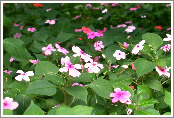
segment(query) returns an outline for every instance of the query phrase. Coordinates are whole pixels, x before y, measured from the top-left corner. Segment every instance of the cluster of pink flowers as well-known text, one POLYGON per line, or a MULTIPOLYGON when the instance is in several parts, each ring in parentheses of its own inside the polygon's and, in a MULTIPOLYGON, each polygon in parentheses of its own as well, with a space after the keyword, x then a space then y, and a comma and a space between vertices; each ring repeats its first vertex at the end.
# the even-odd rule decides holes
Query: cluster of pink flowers
POLYGON ((134 29, 135 31, 136 27, 132 25, 133 26, 129 26, 124 30, 128 33, 133 32, 134 29))
POLYGON ((171 68, 172 67, 167 68, 167 65, 165 69, 164 68, 157 65, 155 68, 156 68, 156 70, 161 77, 163 75, 168 77, 169 78, 170 77, 170 73, 168 72, 171 68))
POLYGON ((171 48, 171 44, 166 44, 166 45, 161 47, 160 49, 163 49, 164 52, 166 52, 170 50, 171 48))
POLYGON ((131 8, 128 10, 133 11, 137 10, 137 8, 131 8))
POLYGON ((88 39, 94 39, 96 36, 99 37, 103 36, 103 33, 93 32, 89 32, 91 33, 87 33, 88 37, 88 39))
POLYGON ((130 45, 129 44, 128 45, 125 41, 124 44, 124 45, 126 48, 130 45))
POLYGON ((82 32, 82 29, 75 29, 75 32, 82 32))
POLYGON ((28 31, 32 32, 36 31, 36 28, 32 27, 34 28, 28 28, 27 32, 28 31))
POLYGON ((87 7, 92 7, 92 5, 90 4, 86 4, 87 7))
POLYGON ((129 24, 133 22, 131 21, 126 21, 125 24, 129 24))
POLYGON ((5 97, 5 99, 3 101, 3 109, 8 109, 13 110, 17 108, 19 104, 17 102, 13 101, 13 98, 5 97))
POLYGON ((115 56, 117 60, 124 59, 126 58, 126 56, 125 52, 119 51, 121 50, 116 50, 114 54, 113 53, 114 58, 115 56))
POLYGON ((19 75, 14 78, 18 81, 22 81, 22 79, 26 81, 30 81, 30 78, 27 76, 34 76, 34 75, 33 71, 29 71, 25 73, 21 70, 19 70, 15 73, 20 73, 20 75, 19 75))
POLYGON ((131 53, 136 55, 136 54, 140 53, 138 52, 144 48, 143 44, 145 43, 145 40, 143 40, 138 43, 140 44, 138 44, 133 48, 131 53))
POLYGON ((49 23, 51 25, 55 24, 55 19, 53 20, 46 20, 45 24, 46 23, 49 23))
POLYGON ((23 35, 18 33, 17 33, 12 37, 17 38, 19 38, 23 35))
POLYGON ((104 48, 103 42, 102 41, 98 41, 94 43, 95 50, 98 51, 102 51, 101 48, 104 48))

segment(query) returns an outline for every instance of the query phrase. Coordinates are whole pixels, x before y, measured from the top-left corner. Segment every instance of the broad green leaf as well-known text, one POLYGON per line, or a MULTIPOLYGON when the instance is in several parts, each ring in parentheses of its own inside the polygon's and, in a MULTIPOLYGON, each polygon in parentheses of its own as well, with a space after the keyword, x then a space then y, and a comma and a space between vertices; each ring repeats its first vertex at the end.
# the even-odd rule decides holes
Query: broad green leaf
POLYGON ((164 100, 167 105, 169 105, 170 109, 171 107, 171 93, 165 90, 164 93, 165 95, 164 100))
POLYGON ((103 43, 104 47, 106 47, 113 44, 113 37, 109 36, 104 36, 100 39, 103 43))
POLYGON ((27 89, 26 92, 26 94, 43 95, 51 96, 55 94, 56 92, 56 86, 53 84, 52 84, 49 82, 45 80, 38 80, 31 82, 31 83, 27 89))
POLYGON ((21 82, 16 81, 12 83, 8 86, 9 89, 10 87, 13 92, 21 93, 25 93, 25 92, 27 88, 29 86, 21 82))
POLYGON ((151 45, 152 45, 153 49, 154 47, 155 52, 158 48, 160 46, 163 44, 162 38, 158 35, 154 33, 147 33, 142 35, 142 39, 146 41, 144 42, 147 43, 151 45))
POLYGON ((158 65, 164 68, 166 67, 166 59, 158 59, 156 63, 158 65))
POLYGON ((92 115, 103 115, 104 110, 105 112, 105 107, 103 105, 99 104, 93 104, 92 107, 94 108, 92 112, 92 115))
POLYGON ((154 103, 158 103, 158 101, 153 99, 143 99, 145 100, 141 100, 138 105, 144 107, 150 106, 156 104, 154 103))
POLYGON ((90 73, 84 72, 82 73, 81 73, 80 77, 77 77, 73 78, 73 82, 91 82, 92 81, 92 77, 90 73))
POLYGON ((13 26, 13 23, 12 22, 7 16, 3 14, 3 27, 9 27, 13 26))
POLYGON ((31 103, 32 97, 28 96, 24 94, 20 94, 15 97, 15 101, 18 102, 19 105, 15 111, 14 109, 15 114, 18 115, 23 115, 23 114, 28 107, 31 103))
POLYGON ((160 114, 157 110, 153 109, 146 109, 148 110, 138 111, 137 112, 138 114, 136 115, 160 115, 160 114))
POLYGON ((28 107, 24 113, 24 115, 45 115, 44 112, 39 106, 35 105, 33 101, 31 101, 31 103, 29 107, 28 107))
POLYGON ((35 70, 35 74, 38 75, 51 74, 56 74, 59 70, 59 68, 50 62, 46 61, 39 61, 41 62, 37 63, 35 70))
POLYGON ((24 42, 21 41, 21 40, 13 38, 7 38, 3 40, 4 47, 7 52, 10 53, 13 58, 15 58, 15 60, 20 61, 28 60, 33 59, 33 58, 24 46, 24 42))
POLYGON ((171 115, 171 112, 167 112, 162 115, 171 115))
POLYGON ((112 86, 109 82, 109 81, 102 79, 97 79, 99 80, 95 80, 95 81, 90 83, 88 86, 94 90, 98 95, 105 98, 110 99, 110 94, 113 90, 112 91, 112 86))
POLYGON ((130 85, 132 83, 133 79, 133 78, 128 75, 128 74, 124 74, 118 77, 118 78, 114 80, 114 83, 119 84, 120 83, 121 84, 130 85))
POLYGON ((12 82, 12 77, 11 76, 4 72, 3 73, 3 89, 8 87, 12 82))
POLYGON ((138 77, 139 77, 147 73, 152 71, 155 67, 156 65, 154 63, 143 58, 138 58, 140 59, 136 59, 134 63, 134 66, 136 71, 138 75, 138 77))
POLYGON ((137 93, 139 100, 145 99, 149 99, 151 96, 151 92, 147 85, 138 85, 137 89, 137 93))
POLYGON ((49 81, 57 85, 63 85, 64 84, 63 79, 61 76, 57 75, 51 75, 49 74, 45 76, 44 79, 45 80, 49 81))
POLYGON ((72 38, 74 35, 73 33, 63 33, 63 32, 59 34, 58 35, 55 41, 59 42, 63 42, 68 40, 72 38))
POLYGON ((56 115, 91 115, 91 113, 93 109, 93 107, 78 105, 72 108, 62 107, 61 106, 58 110, 57 108, 56 115))
POLYGON ((46 106, 49 110, 50 109, 55 106, 59 104, 58 102, 53 99, 49 99, 45 100, 46 102, 46 106))
POLYGON ((87 104, 87 97, 88 93, 86 89, 82 86, 74 85, 76 86, 66 87, 63 89, 69 94, 77 98, 77 99, 81 99, 82 100, 87 104))
POLYGON ((3 115, 13 115, 13 111, 9 109, 3 109, 3 115))
POLYGON ((41 32, 34 32, 33 39, 34 37, 34 40, 46 42, 46 41, 48 37, 47 33, 45 32, 39 31, 41 32))
POLYGON ((59 32, 63 32, 70 28, 70 20, 66 18, 65 18, 62 17, 58 19, 58 23, 56 25, 57 29, 59 32))
POLYGON ((20 40, 24 42, 25 45, 30 44, 32 41, 32 37, 30 37, 27 35, 22 35, 20 38, 20 40))
POLYGON ((162 93, 163 89, 161 82, 159 80, 152 77, 151 78, 147 78, 144 80, 143 81, 144 84, 148 86, 148 87, 158 91, 161 91, 162 93))

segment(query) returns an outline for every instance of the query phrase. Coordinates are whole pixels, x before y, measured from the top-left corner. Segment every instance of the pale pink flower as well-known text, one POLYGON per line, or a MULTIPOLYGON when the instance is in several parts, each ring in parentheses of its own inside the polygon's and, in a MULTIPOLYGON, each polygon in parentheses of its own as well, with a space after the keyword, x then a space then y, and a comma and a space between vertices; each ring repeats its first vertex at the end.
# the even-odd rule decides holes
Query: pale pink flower
POLYGON ((165 69, 164 68, 157 65, 155 68, 156 68, 156 70, 161 77, 163 75, 168 77, 169 78, 170 77, 170 73, 168 72, 171 68, 172 67, 167 68, 167 65, 165 69))
POLYGON ((171 6, 171 4, 167 4, 166 6, 169 7, 167 6, 171 6))
POLYGON ((129 98, 125 103, 129 105, 130 104, 132 104, 131 100, 129 98))
POLYGON ((99 5, 103 5, 107 3, 102 3, 99 5))
POLYGON ((19 70, 15 73, 19 73, 21 74, 17 76, 14 78, 18 81, 22 81, 23 78, 25 81, 30 81, 30 78, 27 76, 34 76, 34 75, 33 71, 29 71, 25 73, 21 70, 19 70))
POLYGON ((131 8, 128 10, 132 11, 137 10, 137 8, 131 8))
POLYGON ((114 65, 110 66, 113 68, 117 68, 121 65, 114 65))
POLYGON ((143 50, 144 46, 143 45, 145 42, 145 40, 143 40, 138 43, 140 44, 138 44, 133 48, 131 53, 136 55, 137 54, 138 54, 140 50, 143 50))
POLYGON ((133 22, 131 21, 126 21, 125 24, 129 24, 133 22))
POLYGON ((49 23, 51 25, 55 24, 55 20, 46 20, 45 24, 46 23, 49 23))
POLYGON ((97 9, 97 10, 101 8, 94 8, 92 9, 97 9))
POLYGON ((92 7, 92 5, 90 4, 86 4, 87 7, 92 7))
POLYGON ((75 32, 82 32, 82 29, 75 29, 75 32))
POLYGON ((76 85, 83 86, 82 84, 81 84, 76 83, 72 84, 72 86, 76 85))
POLYGON ((127 101, 128 100, 129 100, 131 95, 129 91, 121 91, 121 89, 119 88, 115 88, 114 91, 114 93, 110 93, 110 97, 113 97, 112 102, 113 103, 120 101, 122 103, 126 103, 127 101))
POLYGON ((36 60, 29 60, 32 64, 33 62, 33 65, 38 63, 39 62, 40 62, 38 59, 36 60))
POLYGON ((171 44, 166 44, 166 45, 161 47, 160 49, 163 49, 164 52, 166 52, 170 50, 171 48, 171 44))
POLYGON ((99 17, 98 20, 104 19, 103 18, 103 17, 99 17))
POLYGON ((171 28, 166 29, 169 30, 171 30, 171 28))
POLYGON ((17 108, 19 104, 17 102, 13 101, 13 98, 5 97, 5 99, 3 101, 3 109, 8 109, 13 110, 17 108))
POLYGON ((120 24, 122 25, 118 25, 117 28, 122 27, 126 27, 128 25, 124 24, 120 24))
POLYGON ((130 115, 132 113, 132 109, 127 109, 127 115, 130 115))
POLYGON ((94 56, 94 62, 99 62, 99 60, 101 57, 100 56, 96 56, 95 58, 94 56))
POLYGON ((66 54, 70 52, 68 51, 64 48, 60 47, 60 45, 59 44, 55 44, 56 48, 58 48, 57 51, 61 52, 66 55, 68 55, 66 54))
POLYGON ((9 61, 12 62, 14 60, 15 60, 12 56, 9 61))
POLYGON ((125 41, 124 44, 124 45, 126 48, 130 45, 129 44, 128 45, 125 41))
POLYGON ((61 105, 59 104, 53 107, 51 108, 55 108, 61 105))
POLYGON ((42 50, 46 52, 44 52, 46 56, 47 55, 51 55, 52 53, 52 51, 56 51, 56 49, 53 49, 55 48, 51 45, 53 44, 49 44, 47 47, 43 47, 42 50))
POLYGON ((24 27, 22 24, 20 27, 20 29, 21 31, 24 27))
POLYGON ((120 66, 123 67, 125 69, 129 68, 128 67, 128 65, 124 65, 120 66))
POLYGON ((13 71, 9 71, 6 70, 2 71, 10 75, 10 73, 13 71))
POLYGON ((13 23, 13 25, 17 27, 21 25, 23 23, 17 24, 18 23, 13 23))
POLYGON ((98 41, 94 43, 95 50, 98 51, 102 51, 101 48, 104 48, 103 42, 102 41, 98 41))
POLYGON ((86 72, 91 73, 99 73, 101 68, 102 70, 104 68, 103 64, 98 64, 98 62, 90 62, 92 63, 87 63, 83 66, 86 68, 88 68, 88 71, 86 72), (100 69, 99 70, 99 68, 100 68, 100 69))
POLYGON ((121 50, 116 50, 114 54, 113 53, 114 58, 115 56, 117 60, 124 59, 126 58, 126 56, 125 52, 119 51, 121 50))
POLYGON ((78 77, 82 74, 77 70, 75 69, 82 69, 81 65, 79 64, 72 65, 71 61, 70 63, 70 59, 67 55, 64 59, 62 56, 61 60, 61 64, 63 64, 64 65, 65 63, 65 67, 59 69, 60 72, 68 72, 69 74, 70 75, 74 77, 78 77))
POLYGON ((51 8, 45 10, 47 11, 47 12, 53 9, 51 8))
POLYGON ((33 32, 37 30, 34 28, 28 28, 28 32, 29 31, 33 32))
POLYGON ((98 32, 89 32, 91 33, 87 33, 88 37, 88 39, 92 39, 96 37, 94 36, 98 36, 98 32))
POLYGON ((109 12, 107 11, 109 10, 105 9, 101 11, 103 12, 101 13, 104 13, 109 12))
POLYGON ((77 19, 81 17, 82 17, 82 15, 78 15, 73 19, 77 19))
POLYGON ((112 5, 112 7, 120 4, 118 3, 112 3, 111 7, 112 5))
POLYGON ((95 30, 99 33, 102 33, 106 31, 108 29, 106 28, 102 29, 104 30, 95 30))
POLYGON ((12 37, 17 38, 19 38, 23 35, 18 33, 17 33, 12 37))
POLYGON ((141 8, 139 4, 135 7, 138 9, 140 9, 141 8))
POLYGON ((114 27, 111 25, 110 26, 110 27, 112 29, 118 28, 116 27, 118 26, 114 27))
POLYGON ((124 30, 128 33, 133 32, 134 29, 135 31, 136 27, 132 25, 133 26, 129 26, 124 30))
POLYGON ((72 55, 75 56, 73 57, 79 56, 83 59, 84 59, 85 62, 92 61, 91 57, 93 57, 83 52, 79 47, 75 46, 73 46, 72 49, 73 52, 77 54, 72 55))
POLYGON ((167 38, 164 38, 163 41, 171 41, 172 38, 170 34, 166 34, 167 36, 167 38))

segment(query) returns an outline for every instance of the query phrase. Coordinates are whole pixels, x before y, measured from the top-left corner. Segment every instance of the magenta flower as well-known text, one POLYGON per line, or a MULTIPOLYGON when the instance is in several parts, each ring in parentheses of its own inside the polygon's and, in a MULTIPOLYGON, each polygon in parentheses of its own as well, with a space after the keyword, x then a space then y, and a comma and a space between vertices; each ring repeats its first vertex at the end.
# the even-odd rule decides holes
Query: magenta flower
POLYGON ((94 36, 99 36, 98 32, 89 32, 91 33, 87 33, 88 37, 88 39, 92 39, 96 37, 94 36))
POLYGON ((20 29, 21 31, 24 27, 22 24, 20 27, 20 29))
POLYGON ((128 25, 124 24, 119 25, 117 26, 118 28, 121 27, 126 27, 128 25))
POLYGON ((145 40, 143 40, 138 43, 140 44, 138 44, 133 48, 131 53, 136 55, 136 54, 140 53, 138 52, 144 48, 143 44, 145 43, 145 40))
POLYGON ((10 73, 13 71, 9 71, 6 70, 2 71, 10 75, 10 73))
POLYGON ((130 45, 129 44, 128 45, 125 41, 124 44, 124 45, 126 48, 130 45))
POLYGON ((166 29, 169 30, 171 30, 171 28, 166 29))
POLYGON ((167 36, 167 38, 164 38, 163 41, 171 41, 172 38, 170 34, 166 34, 167 36))
POLYGON ((141 8, 139 4, 135 7, 138 9, 140 9, 141 8))
POLYGON ((102 51, 101 48, 104 48, 103 42, 102 41, 98 41, 94 43, 95 50, 98 51, 102 51))
POLYGON ((82 15, 78 15, 73 19, 77 19, 81 17, 82 17, 82 15))
POLYGON ((33 62, 33 65, 38 63, 39 62, 40 62, 38 59, 36 60, 29 60, 32 64, 33 62))
POLYGON ((163 49, 164 52, 166 52, 170 50, 171 46, 171 44, 166 44, 166 45, 161 47, 160 49, 163 49))
POLYGON ((128 33, 133 32, 134 29, 135 31, 136 27, 132 25, 133 26, 129 26, 124 30, 128 33))
POLYGON ((58 48, 57 51, 61 52, 66 55, 68 55, 66 54, 70 52, 68 51, 64 48, 60 47, 60 45, 59 44, 55 44, 56 48, 58 48))
POLYGON ((111 7, 112 5, 112 7, 117 5, 121 5, 118 3, 112 3, 111 7))
POLYGON ((19 73, 21 74, 17 76, 14 78, 18 81, 22 81, 23 78, 25 81, 30 81, 30 78, 27 76, 34 76, 34 75, 33 71, 29 71, 25 73, 21 70, 19 70, 15 73, 19 73))
POLYGON ((74 77, 78 77, 82 74, 77 70, 75 69, 82 69, 81 65, 79 64, 72 65, 71 61, 70 63, 70 59, 67 55, 64 59, 62 56, 61 60, 61 64, 64 65, 65 63, 65 67, 59 69, 60 72, 68 72, 69 74, 70 75, 74 77))
POLYGON ((20 38, 22 34, 17 33, 12 37, 16 38, 20 38))
POLYGON ((128 10, 132 11, 137 10, 137 8, 131 8, 128 10))
POLYGON ((167 65, 165 69, 164 68, 157 65, 155 68, 156 68, 156 70, 161 77, 163 75, 168 77, 169 78, 170 77, 170 73, 167 72, 171 69, 171 67, 167 68, 167 65))
POLYGON ((15 60, 12 56, 9 61, 12 62, 14 60, 15 60))
POLYGON ((46 56, 47 55, 51 55, 52 53, 52 51, 56 51, 56 49, 53 49, 55 48, 51 45, 53 44, 49 44, 47 47, 43 47, 42 50, 46 52, 44 52, 46 56))
POLYGON ((171 6, 171 4, 167 4, 166 6, 169 7, 167 6, 171 6))
POLYGON ((13 110, 17 108, 19 104, 17 102, 13 101, 13 98, 5 97, 5 99, 3 101, 3 109, 8 109, 13 110))
POLYGON ((37 30, 34 28, 28 28, 28 32, 29 31, 33 32, 37 30))
POLYGON ((88 71, 86 72, 91 73, 99 73, 101 68, 102 70, 104 68, 103 64, 98 64, 98 62, 90 62, 92 63, 87 63, 83 66, 86 68, 88 68, 88 71), (99 68, 100 68, 100 69, 99 70, 99 68))
POLYGON ((93 57, 83 52, 79 47, 75 46, 73 46, 72 49, 73 52, 77 54, 72 55, 75 56, 73 57, 79 56, 83 59, 84 59, 85 62, 91 61, 90 62, 92 61, 91 57, 93 57))
POLYGON ((110 97, 113 97, 112 102, 113 103, 120 101, 122 103, 126 103, 127 101, 128 100, 129 100, 131 95, 129 91, 121 91, 121 89, 119 88, 115 88, 114 91, 114 93, 110 93, 110 97))
POLYGON ((45 24, 46 23, 49 23, 51 25, 55 24, 55 20, 46 20, 45 24))
POLYGON ((124 59, 126 58, 126 56, 125 52, 119 51, 121 50, 116 50, 114 54, 113 53, 114 58, 115 56, 117 60, 124 59))
POLYGON ((129 24, 133 22, 131 21, 126 21, 125 24, 129 24))
POLYGON ((82 84, 81 84, 76 83, 72 84, 72 86, 76 85, 83 86, 82 84))
POLYGON ((23 23, 17 24, 18 23, 13 23, 13 25, 17 27, 21 25, 23 23))
POLYGON ((75 29, 75 32, 82 32, 82 29, 75 29))

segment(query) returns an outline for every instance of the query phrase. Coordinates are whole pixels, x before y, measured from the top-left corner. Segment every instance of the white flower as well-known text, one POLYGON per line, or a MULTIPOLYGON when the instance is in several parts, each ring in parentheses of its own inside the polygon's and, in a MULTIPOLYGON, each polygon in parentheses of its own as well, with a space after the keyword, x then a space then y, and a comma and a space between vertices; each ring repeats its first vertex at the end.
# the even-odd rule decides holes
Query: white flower
POLYGON ((128 33, 133 32, 134 29, 135 31, 136 27, 132 25, 133 26, 129 26, 124 30, 128 33))
POLYGON ((105 9, 101 12, 104 13, 108 12, 107 9, 105 9))
POLYGON ((123 52, 119 50, 116 50, 114 54, 113 53, 114 58, 115 56, 117 60, 120 60, 121 58, 124 59, 126 58, 126 54, 123 52))
POLYGON ((170 73, 167 72, 171 69, 171 67, 167 68, 167 65, 165 70, 164 68, 157 65, 155 68, 156 68, 156 70, 160 76, 163 75, 167 76, 169 78, 170 77, 170 73))
POLYGON ((128 65, 124 65, 120 66, 123 67, 125 69, 129 68, 128 67, 128 65))
POLYGON ((138 54, 140 49, 141 50, 145 47, 143 45, 145 42, 145 40, 143 40, 138 43, 140 44, 138 44, 133 48, 131 53, 136 55, 137 54, 138 54))
POLYGON ((21 74, 17 76, 14 78, 18 81, 22 81, 23 78, 25 81, 30 81, 30 78, 27 76, 34 76, 34 75, 33 71, 29 71, 25 73, 21 70, 19 70, 15 73, 19 73, 21 74))
POLYGON ((166 34, 167 36, 167 38, 164 38, 163 41, 171 41, 171 35, 170 34, 166 34))

